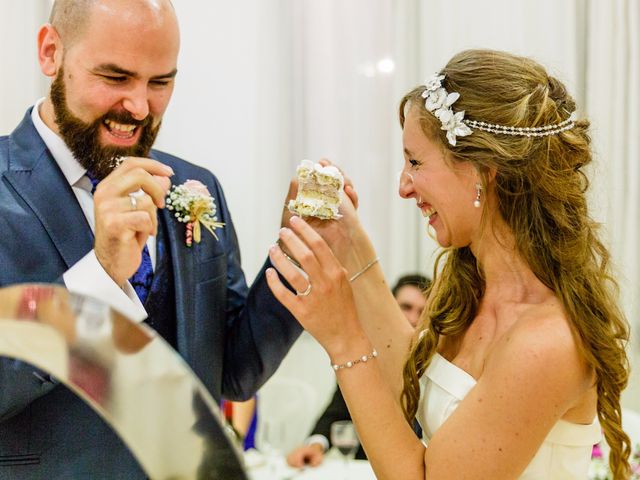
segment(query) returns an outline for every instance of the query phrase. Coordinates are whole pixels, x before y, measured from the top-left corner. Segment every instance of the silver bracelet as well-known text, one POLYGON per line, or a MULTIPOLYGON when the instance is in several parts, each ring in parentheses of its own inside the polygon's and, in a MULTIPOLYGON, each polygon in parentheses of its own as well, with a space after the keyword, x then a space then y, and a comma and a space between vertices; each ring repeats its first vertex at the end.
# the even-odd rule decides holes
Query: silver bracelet
POLYGON ((379 257, 377 257, 369 263, 363 268, 358 272, 354 274, 350 279, 349 277, 349 282, 353 282, 355 280, 360 276, 363 274, 376 263, 379 261, 379 257))
POLYGON ((372 359, 376 358, 379 354, 375 348, 371 353, 367 355, 364 355, 358 359, 341 364, 332 364, 332 368, 336 371, 346 368, 350 368, 359 363, 365 363, 372 359))

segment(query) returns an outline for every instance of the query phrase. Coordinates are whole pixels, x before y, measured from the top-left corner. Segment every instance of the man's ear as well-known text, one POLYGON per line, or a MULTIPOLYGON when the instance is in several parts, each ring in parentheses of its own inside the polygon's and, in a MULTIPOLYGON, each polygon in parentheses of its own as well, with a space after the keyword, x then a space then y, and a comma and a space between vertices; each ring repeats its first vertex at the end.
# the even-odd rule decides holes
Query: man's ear
POLYGON ((56 29, 52 25, 47 23, 40 28, 37 39, 38 53, 38 59, 42 73, 49 77, 55 77, 59 69, 62 65, 63 51, 63 47, 61 39, 56 29))

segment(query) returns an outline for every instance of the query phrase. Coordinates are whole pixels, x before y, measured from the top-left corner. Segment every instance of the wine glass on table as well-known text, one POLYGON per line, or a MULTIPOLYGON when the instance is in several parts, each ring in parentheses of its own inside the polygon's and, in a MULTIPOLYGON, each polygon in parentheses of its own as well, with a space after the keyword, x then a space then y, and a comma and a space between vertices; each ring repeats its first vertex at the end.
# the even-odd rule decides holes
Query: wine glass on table
POLYGON ((338 421, 332 423, 330 433, 332 445, 338 449, 344 459, 345 479, 348 478, 348 470, 349 460, 354 458, 356 452, 360 444, 353 421, 338 421))

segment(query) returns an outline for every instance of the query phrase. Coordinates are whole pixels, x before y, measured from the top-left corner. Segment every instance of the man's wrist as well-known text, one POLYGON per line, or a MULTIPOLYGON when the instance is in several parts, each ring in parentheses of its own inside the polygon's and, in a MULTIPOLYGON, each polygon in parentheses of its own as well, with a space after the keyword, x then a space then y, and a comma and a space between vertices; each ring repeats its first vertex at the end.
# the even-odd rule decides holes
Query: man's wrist
POLYGON ((343 250, 344 258, 340 258, 340 254, 338 256, 343 266, 347 271, 350 278, 355 274, 360 271, 369 263, 378 256, 374 247, 367 235, 355 233, 356 238, 352 238, 345 255, 343 250))
POLYGON ((73 293, 88 296, 100 300, 135 322, 140 322, 148 316, 134 289, 127 280, 123 289, 118 286, 104 269, 96 257, 95 250, 92 250, 62 275, 67 290, 73 293))

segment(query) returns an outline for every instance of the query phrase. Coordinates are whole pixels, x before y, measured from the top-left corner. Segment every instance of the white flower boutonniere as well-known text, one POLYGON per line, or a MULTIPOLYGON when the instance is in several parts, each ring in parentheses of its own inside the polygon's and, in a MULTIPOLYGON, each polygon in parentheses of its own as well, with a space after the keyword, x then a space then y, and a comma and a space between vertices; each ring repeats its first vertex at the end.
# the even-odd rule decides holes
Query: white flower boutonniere
POLYGON ((224 223, 217 221, 215 201, 204 184, 196 180, 188 180, 181 185, 173 186, 167 197, 166 201, 167 209, 173 212, 177 220, 186 224, 186 245, 191 248, 193 241, 199 243, 201 240, 201 224, 218 240, 215 229, 224 227, 224 223))

